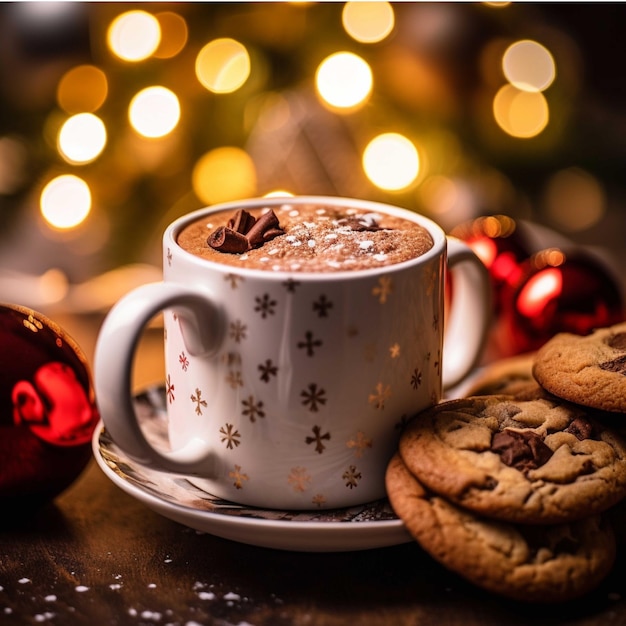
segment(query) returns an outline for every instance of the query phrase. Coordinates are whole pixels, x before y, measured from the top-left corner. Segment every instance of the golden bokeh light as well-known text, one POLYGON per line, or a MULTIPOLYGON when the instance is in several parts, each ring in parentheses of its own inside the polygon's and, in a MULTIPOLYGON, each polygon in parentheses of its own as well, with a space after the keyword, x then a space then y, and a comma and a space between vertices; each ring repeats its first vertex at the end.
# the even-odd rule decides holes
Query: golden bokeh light
POLYGON ((456 219, 462 219, 468 217, 465 213, 473 207, 474 203, 470 193, 466 185, 461 182, 440 174, 426 178, 420 187, 419 194, 422 202, 429 213, 440 218, 450 216, 456 216, 456 219))
POLYGON ((121 14, 112 21, 107 32, 107 43, 111 52, 121 59, 130 62, 137 62, 150 57, 158 48, 161 38, 161 31, 159 22, 155 16, 143 10, 131 10, 121 14))
POLYGON ((169 134, 177 125, 180 119, 181 112, 179 100, 171 90, 161 86, 151 86, 140 91, 131 100, 128 113, 131 125, 140 135, 150 138, 158 138, 169 134))
POLYGON ((512 85, 506 84, 498 91, 493 102, 493 112, 496 122, 505 133, 517 138, 532 138, 541 133, 549 123, 549 109, 547 101, 541 92, 530 92, 521 90, 512 85))
POLYGON ((74 228, 83 222, 90 213, 92 200, 89 187, 84 180, 74 175, 69 174, 58 176, 47 183, 40 196, 40 211, 47 224, 56 229, 64 230, 74 228))
POLYGON ((83 164, 91 162, 98 157, 105 147, 107 140, 107 135, 105 126, 101 119, 92 113, 79 113, 67 119, 60 129, 57 141, 58 150, 65 160, 74 164, 83 164))
POLYGON ((604 189, 598 179, 581 168, 573 167, 556 172, 549 180, 546 188, 544 198, 546 213, 557 227, 566 232, 573 232, 585 230, 597 224, 602 218, 606 211, 606 197, 604 189))
POLYGON ((367 99, 372 91, 373 81, 372 71, 368 63, 357 55, 350 52, 337 52, 323 60, 316 71, 315 82, 317 90, 323 102, 339 109, 352 109, 363 104, 367 99))
POLYGON ((245 46, 236 40, 229 38, 220 38, 207 43, 200 51, 196 57, 195 68, 196 77, 203 86, 208 90, 215 93, 230 93, 240 88, 246 81, 250 75, 251 67, 250 56, 245 46))
POLYGON ((420 159, 416 146, 406 137, 397 133, 384 133, 374 138, 366 147, 363 154, 363 168, 370 181, 380 188, 391 191, 397 191, 410 187, 416 180, 420 170, 420 159))
POLYGON ((342 21, 344 29, 352 38, 361 43, 374 43, 384 40, 393 30, 395 23, 395 15, 392 5, 385 1, 372 1, 368 2, 356 1, 350 1, 345 3, 342 13, 342 21))
POLYGON ((507 80, 520 90, 533 92, 546 90, 553 82, 556 76, 556 68, 553 56, 547 48, 537 42, 530 40, 524 40, 516 42, 507 48, 503 56, 502 63, 503 72, 507 80))
POLYGON ((57 89, 57 100, 59 107, 69 114, 88 112, 92 113, 98 110, 105 102, 108 92, 108 82, 105 73, 96 66, 85 64, 74 67, 67 71, 60 80, 57 89))
POLYGON ((226 146, 211 150, 203 155, 196 164, 192 173, 192 186, 195 193, 200 200, 207 205, 254 196, 256 192, 257 183, 255 166, 249 155, 243 150, 236 147, 226 146))
POLYGON ((188 39, 188 28, 185 19, 177 13, 170 11, 165 11, 154 14, 159 23, 161 32, 160 42, 154 53, 155 58, 165 59, 172 58, 182 51, 186 44, 188 39))

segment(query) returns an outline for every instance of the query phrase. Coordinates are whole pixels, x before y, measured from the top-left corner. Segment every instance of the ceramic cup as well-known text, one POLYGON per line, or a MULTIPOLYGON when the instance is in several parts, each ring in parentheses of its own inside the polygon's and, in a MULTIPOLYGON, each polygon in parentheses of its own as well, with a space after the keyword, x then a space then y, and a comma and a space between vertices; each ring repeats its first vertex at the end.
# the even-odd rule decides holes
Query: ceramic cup
POLYGON ((114 441, 131 457, 144 465, 184 474, 212 494, 237 503, 267 508, 300 509, 347 507, 385 497, 384 477, 386 465, 395 451, 402 426, 413 414, 440 401, 443 388, 459 383, 472 369, 480 356, 489 323, 489 281, 486 269, 466 244, 446 236, 437 224, 408 210, 360 200, 318 197, 255 199, 214 206, 180 218, 168 227, 163 238, 164 281, 139 287, 120 300, 107 315, 97 341, 94 368, 95 388, 102 419, 114 441), (434 242, 432 248, 417 258, 376 269, 313 273, 246 269, 205 260, 180 248, 176 235, 190 222, 215 211, 311 203, 354 208, 401 217, 419 223, 428 230, 434 242), (131 377, 134 350, 147 324, 160 311, 164 312, 166 377, 165 381, 171 451, 156 450, 144 437, 132 404, 131 377), (453 276, 449 311, 443 301, 447 267, 453 276))

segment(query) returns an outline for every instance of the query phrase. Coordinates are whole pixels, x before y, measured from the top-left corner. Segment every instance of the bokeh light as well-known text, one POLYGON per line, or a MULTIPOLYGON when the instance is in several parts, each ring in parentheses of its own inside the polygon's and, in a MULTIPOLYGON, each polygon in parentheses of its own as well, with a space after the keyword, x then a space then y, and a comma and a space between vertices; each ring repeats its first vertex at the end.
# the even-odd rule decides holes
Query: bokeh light
POLYGON ((377 186, 388 191, 397 191, 407 188, 416 181, 420 170, 420 158, 416 147, 409 139, 399 133, 385 133, 374 138, 366 147, 363 154, 363 167, 367 177, 377 186))
POLYGON ((498 91, 493 102, 493 111, 495 119, 500 128, 510 135, 517 138, 532 138, 541 133, 549 123, 549 109, 547 101, 541 92, 531 92, 521 90, 512 85, 506 84, 498 91))
POLYGON ((57 143, 59 152, 68 162, 78 164, 89 163, 98 157, 106 145, 107 135, 105 126, 101 119, 92 113, 80 113, 67 119, 60 129, 57 143))
POLYGON ((105 102, 108 92, 108 82, 105 73, 96 66, 85 64, 70 69, 62 77, 57 88, 57 100, 59 107, 69 114, 97 111, 105 102))
POLYGON ((162 137, 170 133, 177 125, 180 119, 181 112, 179 100, 171 90, 161 86, 151 86, 140 91, 133 97, 129 106, 129 119, 132 126, 140 135, 150 138, 162 137))
POLYGON ((200 83, 208 90, 215 93, 230 93, 240 88, 246 81, 250 74, 251 66, 250 57, 245 46, 236 40, 229 38, 220 38, 210 42, 201 49, 196 58, 195 67, 196 76, 200 83))
POLYGON ((84 180, 74 175, 66 174, 57 177, 48 182, 42 191, 40 198, 40 211, 46 221, 51 227, 62 230, 74 228, 83 222, 90 213, 92 201, 89 187, 84 180))
POLYGON ((226 146, 211 150, 203 155, 196 164, 192 173, 192 186, 195 193, 202 202, 208 205, 252 196, 256 194, 256 171, 253 161, 245 151, 236 147, 226 146))
POLYGON ((151 56, 158 48, 161 37, 161 31, 159 22, 155 16, 143 10, 133 10, 121 14, 112 21, 107 32, 107 41, 110 51, 121 59, 130 62, 135 62, 143 60, 151 56))
POLYGON ((548 303, 552 300, 559 297, 562 291, 563 285, 562 273, 557 267, 549 267, 542 270, 533 276, 531 276, 521 290, 517 304, 519 312, 526 317, 531 319, 541 314, 545 309, 548 303))
POLYGON ((323 101, 331 106, 341 109, 351 109, 365 102, 371 92, 373 84, 373 78, 372 71, 367 62, 357 55, 350 52, 337 52, 324 59, 317 69, 315 80, 317 90, 323 101))
POLYGON ((170 11, 164 11, 155 14, 155 18, 158 20, 161 32, 160 42, 154 53, 155 58, 165 59, 172 58, 182 51, 186 44, 188 39, 188 28, 185 19, 177 13, 170 11))
POLYGON ((531 40, 521 40, 508 47, 503 56, 502 65, 505 77, 511 84, 523 91, 545 91, 553 82, 556 75, 556 69, 554 60, 550 52, 543 45, 531 40))
POLYGON ((567 232, 581 231, 590 228, 601 220, 606 210, 606 199, 604 190, 597 178, 580 168, 574 167, 558 171, 549 180, 546 189, 544 198, 546 213, 557 228, 567 232))
POLYGON ((368 2, 356 1, 350 1, 345 3, 342 13, 342 21, 345 31, 354 39, 362 43, 375 43, 383 40, 392 32, 395 22, 395 17, 392 5, 388 2, 372 1, 368 2))

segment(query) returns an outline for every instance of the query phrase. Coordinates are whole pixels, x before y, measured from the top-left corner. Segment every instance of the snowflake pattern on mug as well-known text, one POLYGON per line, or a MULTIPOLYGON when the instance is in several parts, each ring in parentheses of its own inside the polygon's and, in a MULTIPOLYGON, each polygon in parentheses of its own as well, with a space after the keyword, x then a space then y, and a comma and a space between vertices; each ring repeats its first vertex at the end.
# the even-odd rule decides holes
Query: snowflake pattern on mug
POLYGON ((226 449, 233 449, 241 444, 241 435, 239 432, 234 426, 233 424, 227 423, 221 427, 219 431, 221 435, 221 442, 225 444, 226 449))
POLYGON ((377 286, 373 287, 371 293, 378 299, 379 303, 384 304, 386 303, 393 290, 393 283, 391 277, 385 276, 381 276, 378 280, 377 286))
POLYGON ((258 365, 258 369, 261 373, 260 378, 263 382, 268 383, 272 377, 276 377, 278 374, 278 368, 271 359, 267 359, 264 363, 258 365))
POLYGON ((317 453, 322 454, 326 448, 323 442, 331 439, 331 436, 329 432, 323 433, 321 428, 318 424, 312 427, 313 436, 307 436, 304 441, 309 445, 315 443, 315 447, 314 448, 317 453))
MULTIPOLYGON (((227 343, 219 358, 226 387, 238 398, 238 414, 214 426, 220 446, 236 461, 227 472, 233 488, 243 490, 251 478, 245 468, 245 451, 242 464, 237 456, 250 440, 246 433, 263 426, 271 416, 271 402, 266 403, 259 395, 259 383, 271 394, 282 385, 281 356, 275 353, 259 354, 255 365, 246 362, 245 350, 260 328, 283 315, 283 298, 306 299, 300 306, 300 310, 308 310, 308 317, 292 339, 294 352, 314 362, 328 358, 324 347, 333 344, 337 329, 330 322, 337 309, 332 293, 310 293, 305 283, 289 278, 280 284, 285 294, 263 291, 252 297, 247 314, 243 309, 240 316, 227 321, 225 334, 227 343), (257 383, 244 377, 251 377, 251 368, 257 383)), ((395 382, 408 381, 411 389, 420 390, 430 378, 429 372, 441 373, 441 350, 433 350, 432 344, 425 344, 420 356, 408 341, 420 342, 419 335, 414 339, 406 332, 378 336, 360 329, 361 316, 367 310, 361 305, 354 318, 341 319, 340 333, 352 344, 364 363, 371 364, 395 382)), ((303 422, 299 454, 330 457, 342 448, 350 455, 341 469, 335 470, 338 483, 350 491, 357 490, 363 478, 363 469, 357 464, 375 448, 375 439, 362 429, 337 441, 323 422, 303 422)), ((321 369, 319 379, 293 391, 302 407, 301 420, 307 415, 312 419, 329 411, 329 392, 335 388, 327 379, 334 373, 321 369)), ((325 507, 328 503, 327 494, 316 490, 316 472, 303 465, 294 465, 286 473, 286 488, 297 493, 311 492, 310 502, 313 507, 325 507)), ((213 419, 202 385, 194 377, 194 361, 185 350, 179 350, 177 358, 178 362, 177 375, 189 376, 192 393, 188 396, 195 414, 213 419)), ((363 387, 363 399, 371 411, 382 414, 394 401, 394 388, 387 380, 378 378, 368 387, 363 387)), ((365 288, 367 296, 380 305, 392 306, 392 296, 402 291, 389 274, 374 278, 365 288)), ((230 290, 237 291, 247 279, 235 273, 229 273, 223 277, 230 290)), ((175 384, 180 380, 166 374, 166 398, 171 405, 175 400, 175 384)), ((424 275, 430 293, 436 288, 437 269, 424 275)), ((405 412, 393 424, 394 430, 401 431, 410 419, 410 414, 405 412)), ((432 404, 438 400, 438 392, 428 385, 429 398, 432 404)), ((439 318, 435 310, 431 318, 433 331, 439 330, 439 318)), ((294 376, 290 364, 288 376, 294 376)), ((176 312, 172 316, 178 325, 176 312)))
POLYGON ((202 409, 207 407, 207 403, 206 400, 202 399, 202 393, 200 389, 196 387, 195 394, 191 394, 190 398, 192 402, 195 406, 195 413, 198 415, 202 415, 202 409))
POLYGON ((319 387, 314 383, 308 385, 307 389, 301 391, 300 395, 303 399, 301 403, 311 411, 316 413, 319 409, 320 405, 325 405, 327 401, 324 389, 319 387))
POLYGON ((369 394, 368 398, 368 402, 375 408, 381 410, 385 408, 385 403, 391 396, 391 386, 383 383, 379 382, 376 386, 374 393, 369 394))
POLYGON ((354 451, 355 458, 361 458, 367 449, 371 449, 373 445, 373 440, 365 435, 362 431, 358 431, 355 437, 347 441, 346 446, 354 451))
POLYGON ((317 314, 319 318, 325 318, 329 316, 329 311, 333 308, 333 304, 323 293, 317 300, 313 302, 312 308, 317 314))
POLYGON ((244 485, 244 482, 249 480, 249 476, 243 472, 240 465, 234 465, 234 469, 229 472, 229 476, 233 481, 233 485, 237 489, 243 489, 244 485))
POLYGON ((362 476, 361 472, 356 469, 358 468, 354 465, 350 465, 347 470, 346 469, 342 476, 346 486, 350 489, 353 489, 358 486, 359 481, 361 480, 362 476))
POLYGON ((298 466, 291 469, 287 479, 288 484, 291 485, 292 489, 297 492, 304 492, 309 488, 312 478, 305 467, 298 466))

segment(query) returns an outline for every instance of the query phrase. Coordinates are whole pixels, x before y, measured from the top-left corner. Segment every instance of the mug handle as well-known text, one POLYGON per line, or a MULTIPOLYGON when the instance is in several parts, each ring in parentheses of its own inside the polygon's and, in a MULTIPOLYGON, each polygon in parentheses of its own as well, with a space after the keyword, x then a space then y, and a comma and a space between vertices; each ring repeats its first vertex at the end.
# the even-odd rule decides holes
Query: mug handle
POLYGON ((145 437, 137 418, 132 401, 131 378, 135 352, 140 338, 150 320, 163 309, 172 308, 177 314, 186 348, 194 356, 209 355, 216 352, 224 335, 224 313, 210 293, 202 288, 166 282, 146 284, 128 293, 114 305, 106 317, 98 335, 94 358, 94 384, 96 397, 102 422, 114 441, 118 443, 129 456, 145 466, 186 474, 200 474, 207 479, 218 475, 218 463, 209 443, 199 438, 193 438, 179 449, 169 452, 156 450, 145 437))
POLYGON ((488 270, 467 244, 453 237, 447 237, 447 263, 453 277, 453 285, 449 311, 447 311, 444 336, 442 381, 444 390, 456 386, 469 375, 478 362, 486 343, 491 319, 491 284, 488 270))

